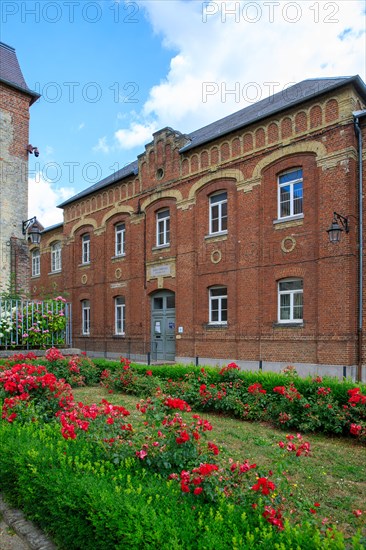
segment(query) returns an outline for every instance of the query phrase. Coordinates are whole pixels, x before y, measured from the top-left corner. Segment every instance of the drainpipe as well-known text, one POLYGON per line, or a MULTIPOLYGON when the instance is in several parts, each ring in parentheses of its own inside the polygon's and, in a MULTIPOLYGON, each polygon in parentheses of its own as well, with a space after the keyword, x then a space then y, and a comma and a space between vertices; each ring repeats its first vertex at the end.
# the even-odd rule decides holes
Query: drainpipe
POLYGON ((358 230, 359 254, 358 285, 359 286, 358 301, 358 354, 357 377, 357 381, 362 382, 362 355, 363 333, 363 172, 362 149, 362 134, 359 122, 360 118, 366 115, 366 110, 353 112, 355 130, 358 140, 358 174, 359 178, 358 191, 358 204, 359 232, 358 230))

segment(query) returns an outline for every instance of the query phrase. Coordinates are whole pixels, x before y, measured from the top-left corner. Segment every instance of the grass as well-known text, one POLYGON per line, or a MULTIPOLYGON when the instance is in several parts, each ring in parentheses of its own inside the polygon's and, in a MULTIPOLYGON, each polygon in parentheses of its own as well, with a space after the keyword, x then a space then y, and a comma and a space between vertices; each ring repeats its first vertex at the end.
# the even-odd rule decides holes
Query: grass
MULTIPOLYGON (((311 444, 311 454, 307 457, 303 456, 287 470, 287 476, 303 502, 304 507, 308 509, 316 502, 320 503, 318 514, 323 518, 329 518, 329 522, 336 525, 350 536, 363 524, 366 537, 366 505, 365 501, 366 487, 366 449, 353 439, 312 434, 308 434, 305 438, 311 444), (357 519, 352 512, 358 509, 363 510, 363 515, 357 519)), ((220 446, 222 459, 231 458, 242 461, 246 459, 258 465, 258 470, 266 475, 278 459, 279 448, 277 443, 285 438, 285 433, 266 424, 245 422, 220 415, 206 414, 204 415, 212 424, 214 429, 210 433, 210 440, 220 446)), ((135 427, 142 422, 142 416, 136 409, 138 398, 134 396, 114 393, 110 394, 102 387, 85 387, 72 390, 76 400, 87 404, 98 403, 103 399, 125 406, 131 413, 129 420, 135 427)))

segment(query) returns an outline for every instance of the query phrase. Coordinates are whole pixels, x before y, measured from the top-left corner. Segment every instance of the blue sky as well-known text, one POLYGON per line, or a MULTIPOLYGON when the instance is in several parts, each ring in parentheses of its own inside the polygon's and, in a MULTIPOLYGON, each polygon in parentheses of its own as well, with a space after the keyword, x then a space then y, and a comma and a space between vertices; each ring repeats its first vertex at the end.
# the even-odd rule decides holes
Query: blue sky
POLYGON ((303 79, 358 74, 365 80, 366 74, 365 2, 361 0, 331 1, 228 1, 201 2, 197 0, 113 0, 91 1, 86 0, 26 1, 3 0, 1 7, 1 40, 15 48, 28 86, 42 94, 42 98, 31 107, 30 143, 40 149, 40 157, 30 156, 29 216, 36 215, 46 227, 62 220, 62 212, 56 205, 134 160, 151 138, 153 132, 167 125, 183 132, 190 132, 303 79))

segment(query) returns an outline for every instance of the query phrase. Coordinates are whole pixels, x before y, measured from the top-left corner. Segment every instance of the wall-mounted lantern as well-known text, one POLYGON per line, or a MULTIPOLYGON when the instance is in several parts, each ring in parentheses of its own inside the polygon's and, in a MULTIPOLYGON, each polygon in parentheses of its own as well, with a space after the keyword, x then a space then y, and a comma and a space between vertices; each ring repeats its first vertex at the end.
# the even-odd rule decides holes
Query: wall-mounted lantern
POLYGON ((347 234, 349 231, 349 222, 348 217, 343 216, 334 211, 333 220, 330 227, 327 231, 329 237, 329 241, 334 244, 340 242, 341 234, 344 230, 347 234))
POLYGON ((39 245, 41 240, 41 231, 37 224, 37 219, 38 218, 34 217, 22 222, 22 232, 31 243, 31 244, 35 244, 39 245))

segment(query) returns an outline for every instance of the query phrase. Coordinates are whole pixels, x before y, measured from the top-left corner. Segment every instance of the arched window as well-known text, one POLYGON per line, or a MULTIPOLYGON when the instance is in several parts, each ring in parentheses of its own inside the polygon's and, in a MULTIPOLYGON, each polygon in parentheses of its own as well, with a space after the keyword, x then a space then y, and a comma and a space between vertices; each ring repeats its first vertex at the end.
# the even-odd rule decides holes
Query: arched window
POLYGON ((90 335, 90 301, 88 300, 84 300, 81 302, 82 312, 82 334, 88 336, 86 335, 90 335))
POLYGON ((90 235, 85 233, 82 237, 82 264, 89 264, 90 262, 90 235))
POLYGON ((299 278, 289 278, 278 281, 278 323, 303 323, 303 280, 299 278))
POLYGON ((125 255, 125 225, 124 223, 120 223, 115 226, 115 256, 121 256, 125 255))
POLYGON ((125 333, 125 298, 121 296, 115 298, 115 334, 118 335, 124 335, 125 333))
POLYGON ((223 325, 227 324, 228 315, 227 304, 227 287, 215 287, 217 286, 209 288, 209 324, 221 324, 223 325))
POLYGON ((288 218, 303 214, 303 177, 301 169, 295 169, 279 175, 278 180, 278 219, 288 218))
POLYGON ((35 277, 40 275, 40 250, 38 249, 36 249, 32 251, 32 277, 35 277))
POLYGON ((211 235, 223 233, 227 232, 228 211, 227 208, 227 191, 222 191, 214 194, 209 197, 209 234, 211 235))
POLYGON ((59 241, 54 243, 51 247, 51 272, 56 272, 61 271, 62 262, 61 261, 61 241, 60 243, 59 241))
POLYGON ((170 243, 170 213, 169 208, 161 211, 157 212, 156 217, 156 247, 168 246, 170 243))

